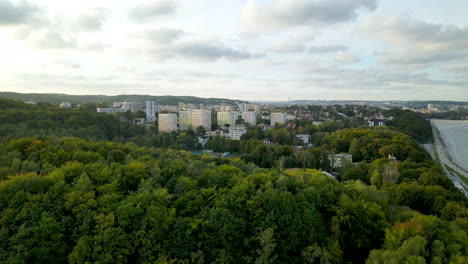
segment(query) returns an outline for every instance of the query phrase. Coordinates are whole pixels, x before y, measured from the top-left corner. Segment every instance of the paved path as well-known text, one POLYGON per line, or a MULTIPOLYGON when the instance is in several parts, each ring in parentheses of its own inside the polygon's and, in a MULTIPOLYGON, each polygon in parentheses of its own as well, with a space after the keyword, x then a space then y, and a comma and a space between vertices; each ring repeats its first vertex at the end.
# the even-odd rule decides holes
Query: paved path
POLYGON ((446 168, 448 167, 465 177, 468 178, 468 173, 453 162, 450 158, 445 148, 443 141, 437 128, 432 121, 431 123, 432 125, 433 134, 435 142, 435 146, 440 160, 441 165, 446 175, 453 181, 454 185, 458 188, 464 193, 467 198, 468 196, 468 185, 462 180, 460 178, 456 173, 452 173, 446 168))

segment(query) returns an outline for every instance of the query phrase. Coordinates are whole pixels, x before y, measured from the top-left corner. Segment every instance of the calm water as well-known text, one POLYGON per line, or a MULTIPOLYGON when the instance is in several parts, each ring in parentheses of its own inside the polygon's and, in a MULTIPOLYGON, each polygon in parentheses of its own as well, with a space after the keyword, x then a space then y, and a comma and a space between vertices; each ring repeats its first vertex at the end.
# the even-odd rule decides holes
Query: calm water
POLYGON ((466 170, 468 170, 468 121, 437 120, 435 120, 434 123, 438 128, 444 141, 448 151, 453 161, 466 170))

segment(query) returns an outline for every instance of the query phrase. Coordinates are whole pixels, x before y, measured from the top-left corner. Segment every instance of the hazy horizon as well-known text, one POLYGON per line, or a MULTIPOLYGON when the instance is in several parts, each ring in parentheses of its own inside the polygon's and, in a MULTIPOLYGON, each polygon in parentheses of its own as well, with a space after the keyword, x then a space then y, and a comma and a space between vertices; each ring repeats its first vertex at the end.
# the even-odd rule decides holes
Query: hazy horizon
POLYGON ((176 0, 114 1, 104 0, 99 2, 88 0, 73 2, 53 0, 33 1, 0 0, 0 40, 2 44, 0 67, 0 91, 24 93, 60 93, 78 95, 114 95, 127 94, 191 96, 253 101, 322 100, 377 100, 381 101, 400 100, 435 100, 468 101, 468 18, 466 14, 468 2, 460 0, 442 2, 434 0, 394 1, 370 0, 236 0, 214 1, 204 0, 188 1, 176 0))

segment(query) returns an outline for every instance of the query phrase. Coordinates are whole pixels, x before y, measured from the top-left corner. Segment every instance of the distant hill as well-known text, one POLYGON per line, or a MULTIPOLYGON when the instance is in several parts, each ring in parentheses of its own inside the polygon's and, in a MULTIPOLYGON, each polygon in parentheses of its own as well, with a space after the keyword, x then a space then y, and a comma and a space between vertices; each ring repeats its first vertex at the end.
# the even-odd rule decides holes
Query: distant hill
POLYGON ((6 98, 8 99, 26 102, 30 101, 39 102, 47 102, 53 104, 59 104, 63 102, 69 102, 73 104, 96 103, 105 102, 103 103, 111 104, 115 101, 137 101, 154 100, 157 104, 170 105, 176 105, 180 102, 198 104, 202 103, 205 104, 219 104, 223 103, 228 104, 233 104, 246 101, 217 98, 204 98, 189 96, 162 96, 140 95, 119 95, 115 96, 97 95, 70 95, 66 94, 44 93, 43 94, 37 93, 31 93, 27 94, 10 92, 0 92, 0 98, 6 98))

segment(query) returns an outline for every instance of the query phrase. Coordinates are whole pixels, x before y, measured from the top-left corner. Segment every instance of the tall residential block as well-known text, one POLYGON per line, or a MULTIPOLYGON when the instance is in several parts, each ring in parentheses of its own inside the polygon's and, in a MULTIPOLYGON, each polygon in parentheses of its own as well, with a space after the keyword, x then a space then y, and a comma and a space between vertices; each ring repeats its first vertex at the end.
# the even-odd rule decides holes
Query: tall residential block
POLYGON ((177 116, 178 115, 169 113, 167 114, 159 114, 158 119, 158 129, 160 133, 170 133, 174 131, 177 131, 177 116))
POLYGON ((242 112, 242 119, 245 121, 243 122, 252 126, 255 126, 257 123, 256 112, 252 111, 247 111, 249 112, 242 112))
POLYGON ((188 130, 191 126, 193 130, 194 129, 193 125, 192 116, 193 112, 191 111, 180 111, 179 114, 179 129, 182 130, 188 130))
POLYGON ((193 110, 192 113, 192 125, 193 129, 195 129, 200 126, 202 126, 205 130, 210 131, 211 129, 211 111, 207 110, 193 110))
POLYGON ((239 112, 235 111, 230 111, 228 112, 218 112, 217 115, 217 124, 221 126, 227 124, 231 125, 231 126, 236 124, 237 119, 238 121, 239 112))
POLYGON ((156 115, 155 117, 156 110, 155 101, 147 100, 146 103, 146 120, 149 121, 155 121, 156 119, 156 115))
POLYGON ((287 114, 285 113, 281 113, 277 112, 279 113, 271 113, 271 125, 273 126, 277 124, 282 124, 282 125, 286 124, 287 120, 287 114))

